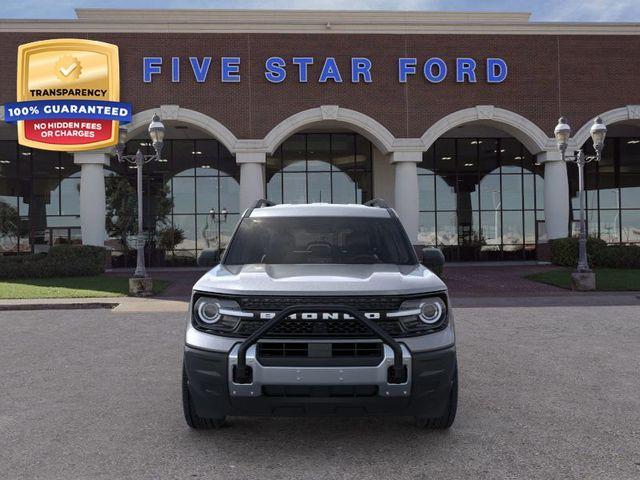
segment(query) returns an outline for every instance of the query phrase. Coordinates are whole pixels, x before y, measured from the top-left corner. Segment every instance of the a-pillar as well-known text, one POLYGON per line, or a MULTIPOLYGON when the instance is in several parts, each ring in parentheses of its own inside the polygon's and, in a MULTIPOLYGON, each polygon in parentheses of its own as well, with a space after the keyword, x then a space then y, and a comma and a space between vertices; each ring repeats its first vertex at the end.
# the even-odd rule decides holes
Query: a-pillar
POLYGON ((81 166, 80 195, 80 213, 82 241, 83 245, 104 246, 105 234, 106 205, 104 172, 103 167, 109 165, 110 157, 103 149, 98 151, 78 152, 74 153, 74 163, 81 166))
POLYGON ((545 216, 545 223, 548 239, 564 238, 568 236, 569 214, 569 189, 566 162, 562 161, 560 152, 551 151, 537 154, 537 162, 544 164, 544 194, 545 216))
POLYGON ((265 191, 264 168, 266 160, 266 154, 263 152, 236 152, 236 161, 240 166, 240 190, 239 199, 240 213, 246 209, 251 207, 256 201, 265 197, 265 191))
POLYGON ((395 209, 413 245, 418 245, 419 208, 417 164, 422 161, 422 152, 418 151, 401 151, 391 153, 391 162, 395 168, 395 180, 394 199, 395 209))

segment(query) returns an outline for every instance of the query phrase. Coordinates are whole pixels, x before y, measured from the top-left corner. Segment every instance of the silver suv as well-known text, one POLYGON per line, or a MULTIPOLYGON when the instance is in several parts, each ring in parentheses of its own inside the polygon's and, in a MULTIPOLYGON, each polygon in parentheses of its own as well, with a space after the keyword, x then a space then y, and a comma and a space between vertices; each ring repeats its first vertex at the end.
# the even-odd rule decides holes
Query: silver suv
POLYGON ((456 415, 458 382, 453 318, 445 284, 432 272, 420 264, 413 247, 394 210, 378 199, 363 205, 275 205, 262 199, 244 213, 219 264, 198 280, 193 289, 185 343, 182 386, 184 415, 188 425, 195 429, 220 427, 228 416, 241 415, 288 416, 311 415, 385 415, 414 416, 421 427, 450 428, 456 415))

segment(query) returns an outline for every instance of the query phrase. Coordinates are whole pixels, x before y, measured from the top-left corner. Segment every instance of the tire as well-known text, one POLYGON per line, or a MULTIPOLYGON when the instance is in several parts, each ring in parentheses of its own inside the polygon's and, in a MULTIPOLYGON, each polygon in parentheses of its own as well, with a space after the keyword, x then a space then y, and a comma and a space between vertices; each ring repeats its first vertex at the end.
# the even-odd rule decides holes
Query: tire
POLYGON ((184 417, 186 422, 189 427, 195 430, 203 430, 218 429, 224 426, 225 424, 226 417, 224 416, 217 418, 205 418, 198 416, 192 403, 189 389, 188 380, 184 366, 183 365, 182 380, 182 401, 184 417))
POLYGON ((416 425, 421 428, 438 429, 449 429, 454 422, 456 416, 458 399, 458 376, 457 367, 456 367, 451 385, 447 406, 442 416, 434 418, 424 417, 420 416, 416 418, 416 425))

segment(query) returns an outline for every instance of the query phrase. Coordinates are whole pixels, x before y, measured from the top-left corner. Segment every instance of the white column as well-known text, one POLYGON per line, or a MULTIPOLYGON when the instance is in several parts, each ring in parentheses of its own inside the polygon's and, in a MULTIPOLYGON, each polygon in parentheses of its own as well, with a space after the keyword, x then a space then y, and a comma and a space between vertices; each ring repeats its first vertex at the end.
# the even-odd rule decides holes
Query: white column
POLYGON ((543 152, 537 155, 538 162, 544 164, 544 193, 545 215, 545 222, 548 239, 564 238, 568 236, 569 211, 569 189, 566 162, 562 161, 560 152, 550 151, 552 152, 543 152))
POLYGON ((264 166, 266 161, 266 154, 263 152, 236 152, 236 161, 240 166, 240 198, 239 203, 241 212, 252 206, 255 201, 259 199, 265 198, 264 166))
POLYGON ((393 152, 391 155, 391 162, 395 167, 395 180, 394 201, 395 209, 408 235, 411 242, 416 246, 418 240, 419 210, 417 164, 422 161, 422 152, 418 151, 410 151, 408 152, 393 152))
POLYGON ((109 165, 109 156, 103 151, 80 152, 74 153, 74 163, 81 165, 80 198, 80 214, 82 241, 83 245, 104 246, 105 236, 106 203, 105 192, 105 186, 103 166, 109 165))

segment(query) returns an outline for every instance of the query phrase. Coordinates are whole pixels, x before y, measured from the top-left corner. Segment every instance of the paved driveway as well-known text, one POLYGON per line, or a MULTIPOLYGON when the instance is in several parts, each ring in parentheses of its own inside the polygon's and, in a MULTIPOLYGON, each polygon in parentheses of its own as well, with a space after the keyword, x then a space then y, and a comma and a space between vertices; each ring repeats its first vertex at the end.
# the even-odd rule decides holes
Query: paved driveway
POLYGON ((179 314, 120 314, 104 310, 0 313, 0 479, 170 478, 271 479, 367 479, 371 478, 428 479, 583 478, 627 480, 640 478, 640 307, 457 309, 461 383, 459 417, 449 433, 417 430, 408 419, 274 419, 236 418, 223 431, 191 432, 181 418, 179 386, 183 321, 179 314))

